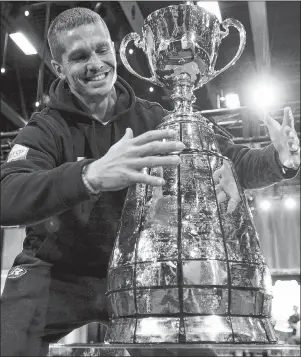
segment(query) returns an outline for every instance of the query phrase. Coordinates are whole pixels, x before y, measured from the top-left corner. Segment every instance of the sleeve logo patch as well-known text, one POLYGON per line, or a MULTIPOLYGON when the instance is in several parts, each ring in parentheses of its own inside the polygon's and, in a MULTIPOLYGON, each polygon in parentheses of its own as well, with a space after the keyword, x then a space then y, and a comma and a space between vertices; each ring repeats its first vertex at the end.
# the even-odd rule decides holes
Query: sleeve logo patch
POLYGON ((8 273, 7 278, 14 279, 21 277, 22 275, 26 274, 27 270, 20 266, 16 266, 16 267, 11 268, 9 272, 8 273))
POLYGON ((22 145, 16 144, 12 149, 9 154, 8 159, 7 157, 7 162, 19 160, 26 159, 29 148, 22 145))

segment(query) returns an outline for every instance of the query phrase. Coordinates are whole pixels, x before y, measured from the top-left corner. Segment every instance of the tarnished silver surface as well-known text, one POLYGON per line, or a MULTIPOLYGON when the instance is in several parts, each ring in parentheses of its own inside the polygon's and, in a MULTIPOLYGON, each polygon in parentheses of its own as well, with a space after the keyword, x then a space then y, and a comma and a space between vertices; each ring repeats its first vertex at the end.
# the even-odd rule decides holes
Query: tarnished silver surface
MULTIPOLYGON (((108 284, 108 294, 111 310, 111 323, 106 338, 106 342, 123 344, 164 343, 178 344, 187 343, 271 343, 277 341, 270 321, 271 299, 271 277, 262 254, 259 241, 246 200, 229 160, 221 155, 214 133, 203 116, 192 111, 193 91, 222 71, 214 71, 219 45, 226 32, 220 32, 220 25, 216 17, 195 5, 178 5, 158 10, 146 19, 143 29, 143 41, 139 43, 133 33, 125 38, 121 47, 121 57, 127 68, 131 70, 125 58, 125 47, 131 38, 145 50, 151 70, 153 82, 171 89, 175 110, 164 118, 158 129, 170 128, 176 131, 176 139, 185 143, 186 149, 179 154, 182 163, 177 167, 163 167, 155 168, 145 171, 153 175, 163 177, 166 183, 161 187, 154 187, 138 184, 129 188, 122 215, 120 232, 117 237, 109 265, 108 284), (219 204, 212 174, 226 163, 240 197, 240 202, 233 213, 227 213, 228 200, 219 204)), ((241 40, 238 51, 231 64, 240 56, 245 43, 245 33, 241 24, 229 18, 222 23, 226 30, 230 24, 239 29, 241 40)))

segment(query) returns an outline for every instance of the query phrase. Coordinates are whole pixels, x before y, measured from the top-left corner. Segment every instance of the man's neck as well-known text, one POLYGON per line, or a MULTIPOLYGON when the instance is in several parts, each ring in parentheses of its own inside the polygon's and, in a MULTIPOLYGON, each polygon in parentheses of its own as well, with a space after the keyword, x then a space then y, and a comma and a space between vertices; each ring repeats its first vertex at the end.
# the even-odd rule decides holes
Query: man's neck
POLYGON ((110 120, 110 118, 112 115, 114 111, 114 107, 117 100, 117 96, 115 88, 113 86, 112 90, 108 96, 103 99, 99 102, 92 101, 88 101, 77 93, 76 93, 71 90, 72 92, 77 98, 80 102, 80 104, 83 104, 82 109, 90 114, 97 120, 103 124, 107 124, 110 120))

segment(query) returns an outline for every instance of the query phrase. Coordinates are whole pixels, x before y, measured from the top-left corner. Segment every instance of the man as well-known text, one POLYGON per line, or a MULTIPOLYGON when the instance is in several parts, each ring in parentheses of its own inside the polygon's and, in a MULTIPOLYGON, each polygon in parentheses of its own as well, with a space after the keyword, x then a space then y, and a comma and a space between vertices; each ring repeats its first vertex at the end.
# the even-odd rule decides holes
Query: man
MULTIPOLYGON (((116 59, 113 45, 107 27, 97 14, 87 9, 75 8, 64 12, 55 19, 49 28, 48 39, 53 59, 53 66, 59 78, 52 85, 50 92, 50 102, 42 112, 34 113, 30 121, 17 137, 6 162, 3 166, 1 179, 2 225, 23 225, 27 227, 23 250, 16 258, 13 267, 8 275, 2 298, 1 324, 2 356, 39 356, 47 354, 49 343, 57 341, 74 329, 90 322, 108 319, 105 296, 107 265, 116 234, 127 187, 138 182, 159 186, 163 184, 162 179, 141 173, 143 167, 179 164, 179 157, 170 153, 183 150, 184 145, 178 141, 161 142, 162 138, 173 138, 174 132, 167 130, 153 131, 166 113, 160 105, 136 98, 130 86, 116 74, 116 59), (167 156, 155 156, 163 153, 167 156)), ((293 118, 286 109, 282 128, 270 117, 268 122, 275 144, 261 150, 251 150, 246 147, 234 145, 222 136, 217 136, 223 154, 232 159, 243 187, 253 188, 265 186, 294 176, 300 163, 299 142, 293 127, 293 118)), ((227 184, 219 188, 227 192, 227 184)))

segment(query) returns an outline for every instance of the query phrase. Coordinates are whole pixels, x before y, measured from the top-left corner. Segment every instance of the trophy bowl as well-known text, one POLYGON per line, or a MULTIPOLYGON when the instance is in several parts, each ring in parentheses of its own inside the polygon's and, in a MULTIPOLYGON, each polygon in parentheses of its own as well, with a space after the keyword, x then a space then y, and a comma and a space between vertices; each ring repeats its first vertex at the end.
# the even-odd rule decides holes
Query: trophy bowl
POLYGON ((120 53, 122 61, 126 67, 131 73, 140 78, 151 82, 154 84, 173 90, 175 84, 188 84, 195 89, 199 88, 235 63, 242 53, 246 42, 246 36, 244 28, 240 22, 234 19, 226 19, 221 23, 215 15, 198 6, 181 4, 183 5, 172 5, 158 10, 149 15, 144 22, 142 30, 143 35, 143 39, 136 33, 130 33, 122 41, 120 53), (240 39, 240 43, 236 55, 226 66, 219 70, 214 70, 218 54, 219 47, 222 39, 228 35, 230 26, 235 27, 239 31, 240 39), (128 43, 133 40, 137 48, 142 48, 147 57, 151 74, 151 78, 146 78, 139 75, 132 69, 127 60, 125 51, 128 43))

